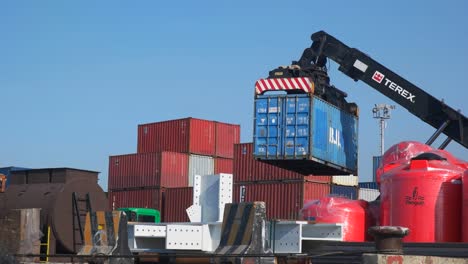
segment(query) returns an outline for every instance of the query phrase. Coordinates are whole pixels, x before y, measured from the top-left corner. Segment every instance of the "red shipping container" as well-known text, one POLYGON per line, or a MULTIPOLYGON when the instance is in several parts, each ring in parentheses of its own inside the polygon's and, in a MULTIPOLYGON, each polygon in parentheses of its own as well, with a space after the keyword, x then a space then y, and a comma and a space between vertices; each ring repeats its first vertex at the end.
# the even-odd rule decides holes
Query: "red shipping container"
POLYGON ((221 158, 215 158, 215 162, 214 173, 216 174, 223 173, 232 174, 233 172, 233 159, 221 158))
POLYGON ((110 190, 108 194, 108 198, 110 206, 113 210, 120 208, 130 207, 145 208, 149 208, 156 209, 161 211, 162 201, 162 197, 163 189, 159 188, 149 188, 147 189, 141 189, 118 191, 114 191, 110 190))
POLYGON ((266 204, 266 214, 269 219, 290 219, 295 220, 299 219, 299 212, 303 207, 305 201, 322 198, 330 194, 330 184, 308 182, 302 181, 285 183, 281 182, 254 184, 234 184, 233 202, 236 203, 241 201, 241 196, 244 196, 243 202, 264 201, 266 204), (242 190, 243 195, 240 194, 242 190))
POLYGON ((171 151, 185 153, 189 153, 213 156, 215 155, 215 123, 216 122, 192 118, 181 119, 138 125, 138 144, 137 149, 138 153, 147 153, 165 151, 171 151))
POLYGON ((164 203, 163 222, 189 222, 189 218, 185 210, 193 204, 193 187, 183 187, 181 188, 169 188, 165 190, 164 197, 164 203))
POLYGON ((330 183, 332 178, 331 176, 322 176, 310 175, 306 176, 289 170, 284 169, 265 163, 258 161, 253 158, 253 143, 243 143, 241 144, 236 144, 234 148, 234 183, 243 182, 266 181, 291 180, 305 180, 323 183, 330 183))
POLYGON ((216 151, 215 155, 218 157, 233 158, 234 148, 234 144, 238 144, 240 141, 240 125, 231 124, 216 122, 216 145, 215 147, 216 151))
POLYGON ((109 179, 108 183, 109 189, 121 189, 139 187, 183 187, 188 186, 188 154, 171 152, 159 152, 157 153, 145 153, 114 156, 109 156, 109 179))

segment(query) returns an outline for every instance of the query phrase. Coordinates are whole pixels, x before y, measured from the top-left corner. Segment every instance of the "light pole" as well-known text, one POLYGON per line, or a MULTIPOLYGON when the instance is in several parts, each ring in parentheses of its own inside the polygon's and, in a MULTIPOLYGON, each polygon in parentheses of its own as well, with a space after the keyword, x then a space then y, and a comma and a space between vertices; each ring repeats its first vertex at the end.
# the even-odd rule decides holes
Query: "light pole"
POLYGON ((390 110, 396 109, 394 105, 380 104, 375 104, 375 106, 372 111, 373 112, 373 116, 374 118, 379 119, 380 127, 380 155, 382 156, 384 152, 384 133, 386 121, 388 119, 390 119, 390 110))

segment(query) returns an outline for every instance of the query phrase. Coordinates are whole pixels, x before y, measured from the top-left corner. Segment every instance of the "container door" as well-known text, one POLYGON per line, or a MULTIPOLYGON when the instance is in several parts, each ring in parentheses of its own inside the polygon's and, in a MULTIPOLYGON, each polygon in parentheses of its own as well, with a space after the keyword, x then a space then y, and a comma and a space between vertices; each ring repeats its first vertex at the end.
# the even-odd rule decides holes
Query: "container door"
POLYGON ((255 101, 255 112, 254 156, 269 159, 278 157, 283 153, 282 148, 282 140, 281 136, 282 130, 282 107, 283 97, 277 96, 259 96, 255 101))
POLYGON ((293 159, 300 158, 305 158, 308 156, 310 139, 309 130, 310 110, 310 97, 302 95, 288 95, 284 101, 285 117, 284 144, 284 157, 293 159))

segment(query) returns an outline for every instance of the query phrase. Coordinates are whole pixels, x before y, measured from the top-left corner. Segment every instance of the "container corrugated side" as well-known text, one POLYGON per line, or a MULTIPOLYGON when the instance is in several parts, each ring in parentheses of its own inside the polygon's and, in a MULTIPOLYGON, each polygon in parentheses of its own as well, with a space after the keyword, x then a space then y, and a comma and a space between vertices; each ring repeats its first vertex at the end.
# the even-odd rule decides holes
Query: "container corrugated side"
POLYGON ((335 184, 331 185, 331 195, 334 196, 344 197, 355 200, 358 199, 358 188, 354 186, 350 186, 334 185, 335 184))
POLYGON ((185 210, 193 204, 193 187, 182 187, 180 188, 169 188, 165 190, 164 195, 164 203, 163 222, 190 222, 187 214, 185 210))
POLYGON ((250 143, 235 144, 234 169, 234 182, 270 181, 287 180, 305 180, 328 183, 331 182, 331 176, 326 176, 310 175, 306 176, 293 171, 281 168, 270 164, 255 160, 253 156, 253 144, 250 143))
POLYGON ((188 186, 193 186, 194 176, 197 175, 203 176, 204 175, 213 175, 214 173, 214 159, 211 157, 207 156, 197 155, 193 154, 189 155, 189 169, 188 182, 188 186))
POLYGON ((332 177, 332 184, 348 186, 358 186, 358 176, 350 175, 335 175, 333 176, 332 177))
POLYGON ((147 153, 164 151, 187 152, 189 147, 190 121, 187 117, 183 119, 171 120, 159 122, 138 125, 137 153, 147 153))
POLYGON ((211 121, 193 118, 190 118, 190 131, 189 148, 188 152, 191 153, 211 156, 215 155, 216 136, 215 135, 215 122, 211 121))
POLYGON ((252 155, 252 149, 253 145, 250 143, 244 143, 240 144, 234 144, 234 152, 233 175, 233 183, 240 182, 246 182, 253 181, 253 175, 252 173, 253 169, 253 165, 255 161, 252 155))
POLYGON ((218 174, 222 173, 233 174, 233 159, 225 158, 221 158, 217 157, 219 158, 214 158, 214 174, 218 174))
POLYGON ((326 196, 330 193, 330 185, 328 184, 307 182, 299 181, 301 182, 290 182, 286 183, 282 182, 266 183, 234 184, 233 203, 241 201, 241 190, 243 194, 243 201, 247 202, 260 201, 264 201, 266 204, 266 209, 267 217, 271 219, 298 219, 300 211, 304 205, 304 201, 316 199, 326 196))
POLYGON ((357 170, 358 138, 358 121, 357 117, 328 103, 317 97, 301 94, 299 95, 267 95, 257 96, 255 100, 254 143, 254 154, 255 158, 261 159, 278 166, 299 172, 303 174, 335 175, 356 174, 357 170))
POLYGON ((179 119, 146 124, 142 124, 138 126, 138 145, 137 149, 138 153, 147 153, 165 151, 171 151, 185 153, 192 153, 204 155, 215 155, 215 123, 211 121, 192 118, 185 118, 183 119, 179 119))
POLYGON ((378 184, 376 183, 378 182, 359 182, 358 184, 359 188, 376 189, 378 190, 379 188, 378 184))
POLYGON ((215 155, 218 157, 233 158, 234 152, 234 144, 238 144, 240 141, 240 125, 224 123, 219 122, 215 122, 216 137, 215 150, 215 155))
POLYGON ((109 190, 108 195, 109 205, 112 210, 115 210, 119 208, 129 207, 146 208, 151 208, 156 209, 161 211, 162 207, 162 197, 163 189, 159 188, 150 188, 146 189, 140 189, 119 191, 109 190))
POLYGON ((376 189, 360 188, 359 189, 359 199, 360 199, 371 202, 371 201, 375 201, 380 195, 380 191, 376 189))
POLYGON ((108 183, 109 189, 121 189, 139 187, 154 187, 158 186, 167 187, 184 187, 188 185, 188 155, 183 153, 169 152, 159 152, 157 153, 142 153, 114 156, 109 156, 109 178, 108 183))

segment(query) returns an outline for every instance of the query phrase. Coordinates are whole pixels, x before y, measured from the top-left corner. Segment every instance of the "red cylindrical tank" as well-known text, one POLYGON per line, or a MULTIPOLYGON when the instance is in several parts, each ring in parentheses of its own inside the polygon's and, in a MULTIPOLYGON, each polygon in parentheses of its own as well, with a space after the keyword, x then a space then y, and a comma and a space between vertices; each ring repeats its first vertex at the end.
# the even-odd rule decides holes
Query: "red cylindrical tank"
MULTIPOLYGON (((397 171, 403 169, 399 167, 405 167, 409 163, 411 159, 422 153, 429 152, 439 151, 438 155, 439 154, 446 158, 450 161, 458 160, 447 152, 443 150, 438 150, 434 149, 430 146, 416 141, 404 141, 396 144, 392 146, 386 151, 382 157, 380 165, 376 172, 376 181, 380 186, 381 176, 385 173, 391 173, 390 171, 394 170, 397 171)), ((388 199, 381 199, 380 221, 380 225, 384 226, 389 225, 388 221, 389 217, 388 215, 389 209, 388 199)))
POLYGON ((302 218, 306 220, 313 220, 319 223, 343 223, 343 241, 349 241, 360 242, 365 241, 365 235, 367 227, 366 224, 366 214, 365 210, 367 206, 367 202, 362 200, 352 200, 341 197, 324 197, 318 200, 313 200, 306 203, 301 211, 302 218))
POLYGON ((386 151, 382 157, 380 165, 376 172, 376 181, 380 184, 380 178, 382 174, 403 164, 407 164, 412 158, 422 153, 431 151, 434 149, 430 146, 416 141, 403 141, 392 146, 386 151))
POLYGON ((410 228, 410 234, 403 239, 404 242, 459 242, 461 238, 461 209, 462 193, 461 178, 464 171, 461 167, 448 162, 446 158, 440 156, 437 152, 431 153, 422 153, 411 160, 408 164, 400 166, 384 173, 381 178, 381 196, 382 202, 381 209, 382 225, 401 226, 410 228))

